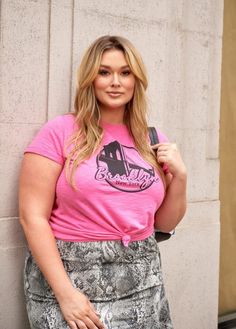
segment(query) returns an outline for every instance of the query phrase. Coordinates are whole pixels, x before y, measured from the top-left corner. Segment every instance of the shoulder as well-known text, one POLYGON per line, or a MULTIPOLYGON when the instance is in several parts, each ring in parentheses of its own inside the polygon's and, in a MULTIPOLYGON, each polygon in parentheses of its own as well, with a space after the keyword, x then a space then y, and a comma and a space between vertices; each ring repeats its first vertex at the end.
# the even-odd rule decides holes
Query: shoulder
POLYGON ((63 163, 65 159, 64 148, 65 144, 70 136, 72 135, 75 130, 75 120, 73 114, 68 114, 64 115, 60 115, 50 120, 45 124, 41 128, 26 149, 25 152, 35 153, 49 158, 61 164, 63 163))
POLYGON ((75 119, 74 115, 71 113, 66 114, 57 116, 54 118, 49 120, 44 126, 52 129, 58 127, 66 129, 72 129, 76 126, 75 119))
POLYGON ((62 115, 61 115, 54 117, 56 118, 51 119, 41 127, 40 132, 42 134, 48 134, 53 136, 64 141, 75 132, 78 128, 77 124, 76 124, 74 115, 70 113, 62 115))
POLYGON ((160 143, 164 142, 162 143, 169 142, 169 138, 167 137, 165 133, 163 133, 160 129, 156 128, 157 133, 158 135, 159 141, 160 143))

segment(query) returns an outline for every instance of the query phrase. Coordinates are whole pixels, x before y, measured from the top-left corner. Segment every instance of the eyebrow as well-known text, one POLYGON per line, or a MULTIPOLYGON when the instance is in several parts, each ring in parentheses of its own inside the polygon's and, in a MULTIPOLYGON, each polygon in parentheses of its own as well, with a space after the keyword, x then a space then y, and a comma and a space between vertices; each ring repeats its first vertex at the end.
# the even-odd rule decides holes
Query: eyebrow
MULTIPOLYGON (((111 67, 107 65, 101 64, 100 67, 102 67, 106 68, 111 69, 111 67)), ((129 68, 129 65, 124 65, 126 66, 122 66, 121 69, 129 68)))

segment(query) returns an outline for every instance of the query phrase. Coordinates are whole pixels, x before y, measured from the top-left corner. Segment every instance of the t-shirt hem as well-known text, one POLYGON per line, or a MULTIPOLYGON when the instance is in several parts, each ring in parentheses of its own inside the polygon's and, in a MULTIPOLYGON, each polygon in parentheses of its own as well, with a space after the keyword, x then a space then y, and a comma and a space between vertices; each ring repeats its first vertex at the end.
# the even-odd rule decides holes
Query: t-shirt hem
POLYGON ((56 240, 61 240, 67 242, 92 242, 111 241, 122 241, 125 235, 130 237, 129 243, 135 241, 143 240, 151 236, 154 232, 154 227, 150 229, 141 234, 132 236, 132 233, 124 232, 123 233, 121 232, 119 236, 117 235, 110 235, 105 238, 97 238, 99 237, 89 238, 78 237, 70 238, 66 238, 60 235, 61 234, 54 233, 54 236, 56 240))

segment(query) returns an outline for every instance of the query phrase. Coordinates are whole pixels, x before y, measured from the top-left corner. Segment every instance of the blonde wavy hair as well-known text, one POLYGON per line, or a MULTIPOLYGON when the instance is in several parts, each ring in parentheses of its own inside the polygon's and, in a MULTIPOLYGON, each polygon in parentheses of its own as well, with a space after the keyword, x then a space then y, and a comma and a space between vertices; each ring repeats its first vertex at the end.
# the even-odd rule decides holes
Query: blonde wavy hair
POLYGON ((103 53, 108 50, 115 49, 122 51, 129 66, 131 71, 135 77, 134 95, 128 104, 126 104, 126 109, 124 117, 124 122, 127 126, 133 138, 136 147, 138 151, 144 159, 160 172, 163 179, 163 172, 160 166, 157 162, 156 157, 150 146, 148 139, 147 109, 146 90, 148 85, 146 71, 141 57, 129 40, 119 36, 111 36, 107 35, 99 38, 92 43, 83 56, 77 75, 77 87, 74 105, 74 112, 75 120, 80 129, 71 137, 67 146, 72 146, 67 158, 66 163, 66 170, 67 178, 71 185, 75 188, 74 179, 74 174, 76 169, 84 160, 89 158, 100 146, 103 135, 103 130, 99 124, 100 118, 99 106, 95 94, 93 83, 99 71, 100 66, 103 53))

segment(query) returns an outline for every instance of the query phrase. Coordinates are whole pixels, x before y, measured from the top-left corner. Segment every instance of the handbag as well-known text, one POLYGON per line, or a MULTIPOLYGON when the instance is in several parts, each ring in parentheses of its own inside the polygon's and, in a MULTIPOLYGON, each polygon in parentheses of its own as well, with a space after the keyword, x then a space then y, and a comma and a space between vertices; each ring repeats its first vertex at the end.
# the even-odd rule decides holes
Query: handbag
MULTIPOLYGON (((174 233, 174 231, 168 232, 162 232, 158 230, 155 229, 155 239, 157 242, 161 242, 169 239, 174 233)), ((159 143, 159 138, 155 127, 148 127, 150 142, 151 145, 154 145, 159 143)))

